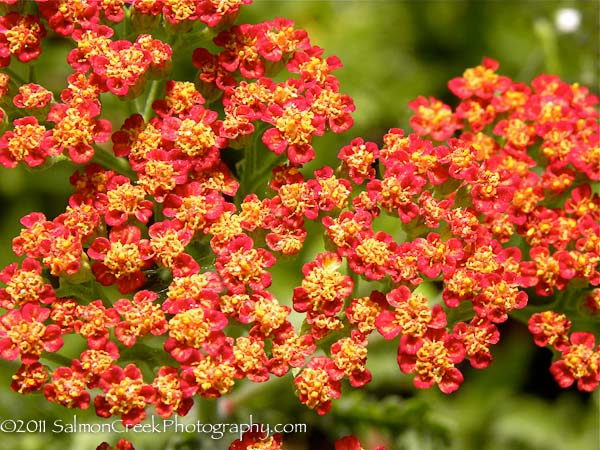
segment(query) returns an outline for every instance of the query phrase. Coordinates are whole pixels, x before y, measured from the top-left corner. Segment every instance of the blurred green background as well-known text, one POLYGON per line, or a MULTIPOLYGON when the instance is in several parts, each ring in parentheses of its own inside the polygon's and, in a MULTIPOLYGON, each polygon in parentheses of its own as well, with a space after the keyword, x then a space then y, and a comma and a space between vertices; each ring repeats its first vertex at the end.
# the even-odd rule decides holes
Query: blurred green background
MULTIPOLYGON (((452 102, 445 84, 487 56, 500 61, 500 73, 526 83, 542 72, 559 74, 565 81, 582 83, 598 94, 600 52, 599 5, 598 1, 398 1, 254 0, 254 4, 243 8, 238 23, 253 23, 285 16, 309 32, 312 43, 341 58, 345 67, 337 72, 342 91, 353 97, 356 104, 355 127, 342 135, 329 134, 315 141, 318 158, 312 165, 334 164, 338 149, 357 136, 378 142, 390 127, 408 128, 408 102, 421 94, 452 102), (581 23, 574 31, 560 31, 557 17, 563 8, 572 8, 580 13, 581 23)), ((401 375, 395 361, 395 341, 374 343, 367 366, 374 372, 374 381, 359 392, 347 387, 329 415, 320 418, 299 404, 292 391, 290 374, 274 384, 255 387, 245 386, 233 396, 234 415, 223 421, 245 421, 251 413, 255 421, 270 423, 307 423, 309 433, 289 437, 288 449, 330 449, 334 439, 354 432, 364 438, 364 448, 385 443, 391 449, 423 450, 432 449, 481 450, 592 450, 600 448, 599 396, 558 389, 547 370, 552 358, 549 351, 535 348, 525 326, 510 322, 503 327, 503 340, 494 351, 495 360, 491 367, 481 372, 465 369, 466 382, 457 393, 446 397, 435 389, 415 392, 408 377, 401 375)), ((0 169, 0 266, 14 261, 9 242, 20 230, 19 218, 32 211, 43 211, 51 219, 62 211, 71 192, 68 178, 75 167, 63 162, 47 172, 0 169)), ((7 389, 16 364, 0 364, 0 418, 69 419, 75 412, 57 407, 35 396, 18 396, 7 389)), ((80 449, 94 448, 103 438, 97 435, 25 435, 1 434, 1 449, 27 450, 80 449)), ((194 449, 227 448, 229 441, 187 442, 180 436, 136 434, 137 450, 168 448, 194 449)), ((68 48, 49 44, 43 50, 47 62, 63 59, 68 48)), ((60 89, 61 65, 51 65, 39 78, 51 77, 60 89)), ((279 280, 278 285, 291 288, 298 280, 299 266, 288 280, 279 280)), ((76 412, 81 422, 94 421, 94 411, 76 412)), ((113 443, 122 435, 109 437, 113 443)))

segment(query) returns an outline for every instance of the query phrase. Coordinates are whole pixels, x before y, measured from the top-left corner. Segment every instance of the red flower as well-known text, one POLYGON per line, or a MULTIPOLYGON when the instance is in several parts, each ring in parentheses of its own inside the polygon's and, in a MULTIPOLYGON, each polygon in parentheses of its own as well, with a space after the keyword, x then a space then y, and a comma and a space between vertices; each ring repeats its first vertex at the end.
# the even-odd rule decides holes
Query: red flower
POLYGON ((82 0, 78 2, 74 2, 70 0, 53 0, 40 2, 38 6, 40 12, 54 31, 63 36, 68 36, 72 34, 76 26, 86 27, 98 21, 99 12, 97 2, 89 0, 82 0))
MULTIPOLYGON (((176 188, 176 186, 184 184, 188 181, 188 175, 191 168, 191 162, 188 160, 180 159, 176 152, 168 152, 164 150, 156 149, 149 151, 145 156, 146 160, 141 163, 138 167, 138 184, 143 187, 148 194, 154 197, 155 201, 162 203, 167 195, 176 188)), ((163 135, 165 134, 163 129, 163 135)))
POLYGON ((197 9, 197 15, 200 20, 210 27, 215 27, 225 18, 231 17, 236 18, 242 4, 250 4, 253 0, 229 0, 226 2, 211 0, 203 0, 198 2, 197 9))
POLYGON ((222 330, 227 325, 228 321, 224 314, 219 311, 207 309, 195 305, 189 300, 181 300, 171 307, 176 311, 178 306, 180 309, 168 322, 169 336, 165 342, 164 349, 176 360, 180 362, 187 362, 198 355, 198 349, 202 348, 208 351, 211 347, 219 343, 223 336, 222 330))
POLYGON ((398 164, 386 169, 383 180, 373 180, 367 184, 367 190, 373 191, 379 201, 380 207, 391 213, 396 213, 403 223, 411 222, 419 214, 419 208, 415 201, 415 196, 419 194, 426 183, 426 179, 418 175, 415 175, 416 167, 411 164, 398 164))
POLYGON ((36 167, 44 163, 48 157, 60 155, 60 150, 55 148, 46 148, 42 144, 49 132, 44 126, 39 124, 37 119, 31 116, 15 119, 13 123, 14 127, 13 130, 6 131, 0 139, 0 164, 8 168, 15 168, 20 161, 24 161, 29 167, 36 167))
POLYGON ((294 55, 286 65, 287 70, 292 73, 297 73, 301 74, 302 80, 306 82, 314 81, 319 86, 327 86, 336 89, 339 83, 336 77, 330 74, 334 71, 342 67, 341 60, 335 56, 330 56, 326 58, 322 57, 324 50, 318 46, 314 46, 302 51, 296 51, 294 55))
POLYGON ((102 82, 110 92, 118 96, 125 96, 131 91, 134 95, 141 92, 144 74, 148 71, 152 60, 151 54, 145 49, 137 43, 133 43, 126 40, 111 41, 104 52, 95 55, 90 58, 91 65, 94 72, 101 77, 102 82))
POLYGON ((201 82, 205 83, 205 87, 200 89, 206 98, 211 98, 210 94, 215 95, 212 91, 218 89, 223 90, 236 86, 236 81, 228 70, 220 64, 218 55, 211 54, 206 48, 196 48, 192 56, 192 64, 200 70, 198 77, 201 82), (206 87, 206 85, 212 86, 213 84, 217 87, 211 89, 206 87))
POLYGON ((343 306, 343 300, 352 293, 353 285, 351 277, 342 275, 338 270, 342 264, 342 260, 336 253, 319 253, 314 261, 304 265, 302 271, 304 275, 301 286, 294 288, 293 297, 293 306, 296 311, 306 313, 308 317, 314 316, 321 312, 328 316, 332 316, 338 313, 343 306))
POLYGON ((195 357, 191 359, 182 371, 181 378, 181 382, 182 392, 187 396, 191 396, 195 394, 205 399, 215 399, 230 393, 233 388, 237 374, 237 370, 234 364, 233 352, 231 346, 232 338, 221 338, 216 344, 215 348, 206 356, 198 352, 195 357))
POLYGON ((103 237, 95 239, 88 251, 88 257, 100 261, 92 265, 92 270, 98 281, 106 287, 116 283, 120 293, 132 292, 143 285, 146 278, 142 270, 152 264, 143 260, 140 245, 141 230, 133 225, 123 225, 110 230, 110 240, 103 237))
POLYGON ((451 107, 432 97, 428 99, 421 96, 409 103, 409 107, 416 113, 410 119, 410 124, 417 135, 422 136, 430 135, 432 139, 439 141, 443 141, 452 136, 457 128, 461 128, 457 118, 452 112, 451 107))
POLYGON ((252 336, 247 337, 241 336, 236 339, 233 349, 234 359, 238 378, 247 378, 251 381, 256 382, 264 382, 269 379, 268 362, 267 356, 264 349, 265 345, 265 341, 261 338, 252 336))
POLYGON ((384 232, 378 232, 374 235, 372 231, 365 231, 358 234, 352 244, 352 248, 348 252, 347 256, 350 267, 356 274, 364 274, 365 277, 372 280, 378 280, 393 272, 393 265, 392 265, 396 247, 394 242, 392 236, 384 232))
POLYGON ((404 335, 406 345, 416 345, 420 338, 425 335, 429 328, 441 329, 445 327, 446 323, 446 316, 443 309, 440 305, 435 305, 430 308, 426 298, 419 294, 413 294, 407 286, 400 286, 389 292, 386 297, 389 304, 395 308, 391 311, 386 309, 381 312, 377 317, 375 324, 380 334, 386 339, 392 339, 400 333, 404 335))
POLYGON ((343 373, 337 368, 332 360, 323 356, 315 356, 309 361, 308 366, 301 371, 294 381, 300 401, 311 409, 315 409, 319 415, 324 415, 330 410, 332 400, 340 398, 341 394, 341 386, 339 380, 343 377, 343 373))
POLYGON ((107 308, 103 305, 101 300, 96 300, 86 305, 79 305, 76 314, 76 319, 73 324, 74 330, 83 337, 87 339, 89 347, 93 349, 101 349, 109 342, 110 334, 110 329, 114 327, 119 321, 119 317, 117 311, 112 308, 107 308))
POLYGON ((106 187, 106 193, 99 193, 97 197, 97 202, 106 203, 107 211, 105 215, 105 220, 108 226, 116 226, 124 224, 132 215, 143 223, 147 223, 153 213, 153 209, 154 205, 151 201, 146 199, 146 191, 140 186, 132 185, 129 179, 120 175, 116 175, 109 180, 106 187))
POLYGON ((175 277, 180 277, 199 272, 199 265, 190 255, 184 252, 185 248, 190 242, 193 236, 193 231, 186 228, 180 228, 177 221, 166 221, 157 222, 150 226, 148 232, 150 239, 140 241, 142 257, 145 261, 153 261, 160 265, 171 269, 175 277))
POLYGON ((500 76, 495 73, 500 63, 489 58, 484 58, 482 64, 474 68, 467 69, 464 73, 462 77, 452 79, 448 84, 449 89, 459 98, 464 99, 474 96, 488 100, 498 93, 502 93, 510 87, 511 81, 508 77, 500 76))
POLYGON ((245 291, 248 286, 253 290, 263 290, 267 288, 271 285, 271 276, 265 269, 271 266, 275 263, 275 259, 272 254, 265 250, 260 248, 255 248, 252 239, 244 235, 239 235, 230 242, 227 245, 218 255, 215 265, 224 282, 228 289, 235 293, 240 293, 245 291))
POLYGON ((471 366, 478 369, 486 368, 492 361, 492 356, 490 350, 490 346, 497 343, 500 338, 500 334, 495 325, 486 320, 475 317, 470 323, 460 322, 454 326, 453 333, 463 341, 471 366))
POLYGON ((74 105, 60 104, 54 104, 48 115, 48 121, 56 123, 51 133, 46 136, 41 145, 45 151, 60 154, 65 148, 70 158, 77 164, 88 162, 94 154, 93 144, 106 141, 110 135, 111 123, 103 119, 98 120, 94 119, 100 112, 100 106, 91 100, 74 105))
MULTIPOLYGON (((362 446, 361 446, 360 442, 356 436, 350 435, 351 436, 346 436, 342 438, 335 441, 335 450, 363 450, 362 446)), ((385 450, 385 447, 381 446, 378 446, 372 449, 375 450, 385 450)))
POLYGON ((344 162, 349 172, 349 176, 355 184, 361 184, 365 178, 369 181, 375 177, 375 170, 372 166, 376 161, 379 156, 379 150, 377 146, 374 142, 366 142, 361 138, 354 138, 349 145, 341 148, 338 154, 338 158, 344 162))
POLYGON ((98 450, 136 450, 131 442, 124 439, 120 439, 117 443, 115 447, 110 446, 107 442, 103 442, 95 449, 98 450))
POLYGON ((316 156, 312 144, 312 136, 320 136, 324 133, 325 124, 323 116, 315 115, 310 108, 310 105, 303 101, 291 100, 282 107, 276 104, 270 104, 263 120, 276 126, 269 129, 263 134, 262 141, 271 151, 278 155, 287 150, 288 158, 292 164, 301 164, 311 161, 316 156))
POLYGON ((444 328, 440 329, 429 328, 416 347, 406 347, 401 340, 398 350, 398 363, 402 372, 407 373, 417 373, 413 383, 417 388, 426 389, 437 383, 443 393, 448 394, 458 389, 464 380, 462 373, 454 366, 465 358, 465 349, 461 339, 454 335, 449 335, 444 328))
POLYGON ((594 350, 595 342, 595 338, 593 334, 588 332, 572 332, 570 339, 570 346, 562 352, 562 356, 560 360, 556 361, 551 365, 550 370, 557 382, 561 387, 566 388, 570 386, 576 381, 579 390, 591 392, 597 387, 600 380, 600 345, 594 350))
POLYGON ((344 372, 344 375, 349 377, 350 385, 355 388, 361 387, 370 382, 372 378, 371 372, 366 368, 367 352, 367 338, 357 330, 353 330, 350 337, 340 339, 332 344, 330 350, 332 359, 338 369, 344 372))
POLYGON ((156 396, 155 400, 157 413, 164 418, 170 418, 174 412, 181 416, 185 416, 189 411, 193 405, 193 398, 184 396, 182 392, 178 368, 172 367, 167 367, 163 366, 158 371, 157 377, 153 381, 152 385, 155 390, 156 396))
POLYGON ((239 25, 235 25, 227 31, 224 31, 217 35, 213 40, 216 45, 225 48, 218 56, 218 61, 220 65, 230 72, 234 72, 239 69, 241 75, 247 78, 258 78, 264 75, 265 69, 264 61, 260 58, 256 44, 259 37, 264 31, 264 24, 252 25, 248 24, 239 25))
POLYGON ((272 356, 268 363, 269 371, 275 375, 280 377, 286 374, 290 367, 298 368, 304 366, 306 358, 314 353, 316 347, 313 336, 309 334, 298 335, 291 323, 286 321, 275 333, 271 350, 272 356))
POLYGON ((502 275, 491 273, 481 278, 479 285, 481 292, 473 298, 473 309, 478 317, 485 318, 490 321, 496 323, 500 323, 508 320, 508 313, 514 309, 521 309, 526 306, 528 298, 527 294, 519 289, 518 285, 514 281, 515 277, 509 273, 502 275))
POLYGON ((38 362, 34 362, 33 364, 22 364, 17 371, 12 377, 12 381, 10 385, 11 390, 20 394, 25 394, 40 391, 44 386, 48 378, 47 368, 38 362))
POLYGON ((115 327, 115 335, 120 342, 129 347, 133 346, 137 340, 149 333, 156 335, 163 335, 167 330, 167 322, 164 313, 161 309, 161 305, 153 302, 159 297, 157 293, 145 290, 142 290, 135 293, 132 301, 125 299, 121 299, 114 303, 113 308, 123 318, 115 327))
POLYGON ((95 409, 98 416, 106 418, 116 415, 120 415, 123 423, 126 427, 130 427, 142 421, 146 417, 145 407, 155 401, 156 389, 152 386, 144 383, 141 371, 133 364, 129 364, 124 369, 118 366, 113 365, 109 370, 102 374, 98 384, 105 394, 96 396, 94 400, 95 409))
POLYGON ((6 284, 5 288, 0 289, 0 307, 7 309, 14 309, 28 303, 37 303, 52 304, 55 300, 54 290, 50 284, 47 284, 42 276, 42 269, 41 264, 36 260, 31 258, 27 258, 22 262, 21 269, 18 269, 18 263, 14 263, 4 268, 0 273, 0 281, 6 284))
POLYGON ((258 424, 252 424, 250 430, 243 433, 241 439, 236 440, 229 446, 228 450, 251 450, 255 449, 272 450, 278 450, 282 449, 282 435, 279 434, 268 436, 262 425, 258 424))
POLYGON ((40 17, 36 15, 31 15, 21 16, 15 11, 4 16, 0 17, 0 67, 7 67, 10 63, 10 56, 15 55, 22 62, 26 63, 38 57, 41 52, 41 41, 46 35, 46 29, 40 22, 40 17))
POLYGON ((421 238, 417 238, 413 241, 413 245, 418 254, 417 266, 424 275, 430 278, 436 278, 441 272, 445 274, 450 274, 461 260, 464 255, 463 246, 459 239, 451 238, 444 243, 438 234, 432 232, 427 235, 426 239, 421 238))
POLYGON ((545 311, 531 315, 528 322, 528 329, 533 335, 534 341, 536 345, 543 347, 550 345, 562 352, 569 348, 568 332, 571 326, 571 322, 565 314, 561 314, 551 311, 545 311))
POLYGON ((52 381, 44 386, 44 394, 48 401, 55 402, 66 407, 71 408, 87 409, 90 404, 90 395, 86 388, 86 378, 84 373, 76 366, 71 368, 67 367, 61 367, 55 370, 52 374, 52 381))
POLYGON ((19 108, 28 109, 37 109, 46 107, 51 101, 53 96, 52 92, 37 84, 33 83, 29 83, 20 86, 18 90, 18 94, 13 97, 13 104, 19 108))
POLYGON ((33 303, 27 303, 20 309, 10 311, 0 318, 0 355, 3 359, 11 361, 20 356, 21 360, 24 364, 32 364, 38 361, 43 352, 57 352, 63 345, 60 327, 54 324, 50 325, 44 325, 50 314, 50 310, 33 303))

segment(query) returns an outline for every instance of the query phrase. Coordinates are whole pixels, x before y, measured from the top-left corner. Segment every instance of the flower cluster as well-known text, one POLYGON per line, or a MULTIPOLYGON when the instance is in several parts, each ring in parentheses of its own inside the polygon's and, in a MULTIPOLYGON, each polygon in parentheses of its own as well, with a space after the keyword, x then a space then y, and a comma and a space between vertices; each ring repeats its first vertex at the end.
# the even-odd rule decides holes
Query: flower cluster
MULTIPOLYGON (((367 367, 369 339, 398 339, 396 360, 401 373, 412 374, 417 389, 435 386, 448 395, 464 382, 462 362, 480 370, 492 363, 492 347, 501 340, 498 325, 513 317, 527 321, 536 345, 553 347, 558 357, 549 369, 561 386, 593 391, 600 380, 600 348, 586 318, 600 311, 600 164, 597 99, 587 88, 542 74, 528 86, 497 73, 498 62, 488 59, 448 83, 457 103, 453 106, 422 96, 410 103, 412 134, 393 127, 378 144, 356 137, 338 152, 339 166, 308 170, 323 133, 350 130, 354 101, 341 91, 335 73, 342 63, 316 46, 289 19, 234 25, 239 8, 251 0, 147 1, 88 1, 41 1, 27 6, 32 15, 22 15, 17 5, 7 4, 8 13, 0 19, 0 66, 10 68, 11 57, 34 64, 48 29, 72 46, 66 61, 72 72, 59 92, 34 83, 20 84, 10 69, 0 78, 1 107, 10 124, 0 137, 0 163, 5 167, 51 165, 65 158, 80 166, 70 179, 73 190, 64 213, 51 220, 38 211, 21 218, 23 228, 11 247, 23 260, 0 271, 0 357, 21 362, 11 386, 18 393, 42 392, 47 400, 72 409, 94 407, 99 417, 119 416, 128 428, 144 420, 150 406, 163 418, 189 413, 195 399, 216 399, 231 393, 244 378, 258 384, 294 371, 293 385, 301 403, 323 416, 343 393, 344 380, 357 389, 375 377, 367 367), (271 267, 307 252, 304 244, 315 229, 325 238, 321 249, 298 266, 299 285, 290 289, 289 301, 273 295, 271 267), (194 81, 176 81, 170 75, 182 32, 190 33, 189 66, 198 69, 194 81), (118 126, 101 117, 108 95, 129 103, 134 111, 118 126), (60 360, 64 336, 79 334, 86 345, 60 360), (397 223, 392 230, 380 227, 385 214, 397 223), (161 40, 148 33, 148 25, 164 29, 161 40), (142 359, 150 362, 152 377, 140 369, 142 359), (212 52, 200 43, 209 36, 212 52), (439 287, 439 296, 425 295, 439 287)), ((247 434, 230 448, 280 448, 281 438, 247 434)), ((357 438, 348 437, 336 442, 336 449, 360 449, 357 438)), ((123 439, 116 448, 133 448, 123 439)))

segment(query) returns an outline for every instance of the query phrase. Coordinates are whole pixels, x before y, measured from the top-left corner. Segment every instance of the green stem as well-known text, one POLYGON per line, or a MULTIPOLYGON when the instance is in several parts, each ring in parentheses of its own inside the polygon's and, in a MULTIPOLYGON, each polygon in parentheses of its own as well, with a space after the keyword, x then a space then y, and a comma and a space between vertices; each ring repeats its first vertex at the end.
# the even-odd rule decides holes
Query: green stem
MULTIPOLYGON (((215 424, 219 422, 218 412, 217 410, 218 402, 217 404, 218 399, 208 399, 200 398, 197 402, 197 413, 199 422, 206 424, 215 424)), ((200 446, 198 447, 207 450, 219 450, 220 447, 215 439, 201 439, 199 433, 198 438, 200 446)))
MULTIPOLYGON (((264 148, 260 140, 264 130, 263 126, 257 125, 254 133, 251 145, 244 149, 244 157, 241 162, 240 187, 236 196, 237 204, 241 203, 243 197, 251 193, 255 192, 259 185, 271 171, 275 164, 281 159, 278 155, 276 158, 268 158, 267 155, 261 159, 259 168, 259 152, 263 152, 264 148)), ((269 155, 273 154, 269 151, 269 155)))
POLYGON ((37 78, 36 73, 36 67, 34 64, 30 64, 29 67, 29 72, 28 76, 30 84, 31 83, 36 83, 37 78))
POLYGON ((534 31, 538 38, 543 51, 546 69, 550 74, 559 74, 561 71, 560 59, 558 57, 558 52, 556 38, 556 34, 550 22, 545 19, 539 19, 534 24, 534 31))
POLYGON ((71 359, 68 358, 57 353, 44 353, 41 355, 41 359, 44 359, 57 364, 60 366, 64 366, 69 367, 71 364, 71 359))
POLYGON ((25 80, 18 74, 14 71, 8 67, 3 68, 3 70, 10 76, 11 80, 11 81, 15 81, 19 83, 19 85, 22 85, 27 84, 27 81, 25 80))
POLYGON ((258 383, 248 381, 238 389, 229 394, 225 400, 229 404, 231 405, 231 409, 235 410, 237 405, 244 405, 253 399, 260 398, 266 398, 270 392, 276 391, 276 387, 285 383, 290 383, 291 381, 289 377, 291 373, 281 377, 273 377, 266 382, 258 383))
POLYGON ((149 372, 155 373, 158 367, 171 365, 173 361, 169 355, 161 349, 149 346, 139 341, 132 347, 124 349, 121 353, 120 359, 123 361, 130 361, 132 362, 141 361, 146 362, 149 372))
POLYGON ((160 81, 154 80, 151 84, 150 90, 148 94, 144 105, 143 116, 145 123, 149 120, 152 109, 152 104, 156 98, 157 93, 160 81))
POLYGON ((101 165, 105 168, 113 170, 118 173, 133 179, 135 176, 135 172, 131 168, 127 160, 126 159, 117 157, 113 154, 109 152, 102 149, 97 148, 93 157, 91 161, 101 165))
POLYGON ((65 281, 61 279, 60 287, 55 290, 56 296, 62 298, 75 298, 83 301, 87 303, 97 299, 98 298, 96 290, 92 287, 88 287, 82 284, 72 284, 65 281))

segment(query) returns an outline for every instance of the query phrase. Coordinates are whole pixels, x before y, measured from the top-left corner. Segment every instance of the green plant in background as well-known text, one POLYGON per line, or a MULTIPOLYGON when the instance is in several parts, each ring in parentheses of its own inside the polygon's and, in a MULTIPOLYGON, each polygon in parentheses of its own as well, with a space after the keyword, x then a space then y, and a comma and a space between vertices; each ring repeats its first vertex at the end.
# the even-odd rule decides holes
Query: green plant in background
POLYGON ((4 251, 7 267, 0 272, 0 354, 11 377, 5 383, 30 401, 20 402, 8 391, 0 427, 7 448, 112 448, 225 448, 283 448, 287 445, 338 449, 379 448, 579 448, 595 444, 599 353, 597 313, 600 307, 598 98, 576 80, 595 82, 588 52, 561 54, 564 42, 586 44, 577 9, 560 9, 552 25, 548 6, 522 5, 512 33, 499 28, 515 11, 490 2, 382 2, 377 10, 364 3, 320 2, 306 4, 208 0, 168 1, 5 2, 0 28, 4 130, 0 140, 4 193, 23 196, 18 183, 41 187, 9 210, 23 226, 6 240, 19 260, 4 251), (544 364, 561 388, 576 387, 584 396, 561 395, 549 409, 545 400, 520 393, 534 390, 527 375, 538 354, 530 342, 553 351, 544 364), (314 45, 315 40, 342 47, 336 53, 365 71, 341 71, 341 60, 314 45), (348 35, 325 33, 327 19, 348 25, 348 35), (65 202, 38 208, 53 186, 65 202), (515 80, 498 73, 498 61, 484 56, 491 53, 519 77, 515 80), (247 425, 257 419, 264 424, 281 424, 261 432, 247 425), (485 37, 477 48, 465 45, 472 35, 485 37), (309 33, 280 16, 299 17, 309 33), (456 33, 451 21, 465 23, 465 33, 456 33), (544 69, 562 74, 566 82, 555 75, 534 75, 544 69), (464 70, 473 58, 482 64, 464 70), (345 81, 357 91, 345 94, 345 81), (568 416, 569 426, 557 427, 568 416))

